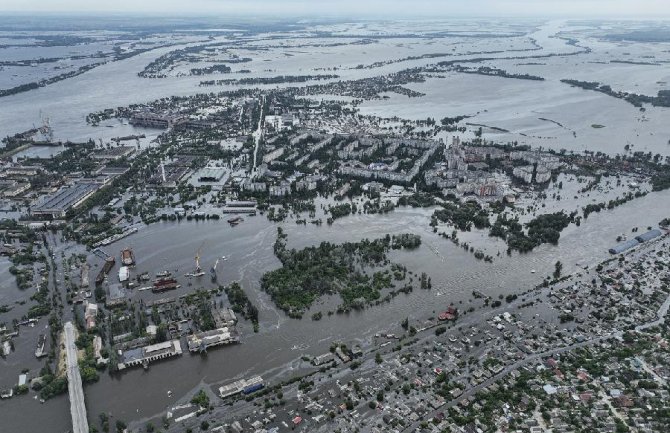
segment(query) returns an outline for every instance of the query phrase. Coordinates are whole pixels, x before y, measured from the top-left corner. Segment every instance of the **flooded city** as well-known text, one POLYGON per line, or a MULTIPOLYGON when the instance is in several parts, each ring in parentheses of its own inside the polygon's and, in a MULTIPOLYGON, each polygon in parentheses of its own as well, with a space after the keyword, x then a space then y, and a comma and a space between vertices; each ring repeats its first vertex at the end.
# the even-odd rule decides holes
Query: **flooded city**
MULTIPOLYGON (((60 23, 51 16, 32 22, 10 16, 0 18, 0 134, 2 138, 2 255, 0 259, 1 413, 3 429, 20 432, 115 431, 120 432, 459 431, 475 423, 469 404, 487 407, 503 381, 512 389, 520 374, 534 387, 551 386, 574 394, 566 380, 531 376, 552 358, 568 365, 560 374, 587 371, 593 380, 602 377, 581 364, 578 357, 605 357, 617 341, 665 341, 660 357, 667 359, 668 237, 670 222, 670 54, 667 22, 586 21, 577 19, 283 20, 253 24, 211 18, 157 21, 145 29, 140 19, 60 23)), ((482 431, 504 431, 518 422, 524 432, 553 431, 566 417, 534 390, 531 394, 543 411, 528 419, 517 406, 505 423, 476 419, 482 431)), ((661 431, 666 418, 647 408, 661 422, 641 421, 628 412, 616 419, 630 431, 661 431)), ((639 378, 660 384, 647 389, 667 405, 667 365, 639 378)))

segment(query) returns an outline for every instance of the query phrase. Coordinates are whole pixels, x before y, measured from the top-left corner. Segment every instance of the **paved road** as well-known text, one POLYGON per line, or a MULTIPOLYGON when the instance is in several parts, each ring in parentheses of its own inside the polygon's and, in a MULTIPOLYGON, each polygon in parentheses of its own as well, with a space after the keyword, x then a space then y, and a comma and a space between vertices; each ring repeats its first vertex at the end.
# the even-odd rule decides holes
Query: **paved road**
POLYGON ((88 424, 82 383, 77 360, 77 350, 75 345, 74 328, 72 322, 68 322, 64 325, 65 347, 67 358, 67 367, 68 389, 73 428, 73 433, 89 433, 89 428, 88 424))

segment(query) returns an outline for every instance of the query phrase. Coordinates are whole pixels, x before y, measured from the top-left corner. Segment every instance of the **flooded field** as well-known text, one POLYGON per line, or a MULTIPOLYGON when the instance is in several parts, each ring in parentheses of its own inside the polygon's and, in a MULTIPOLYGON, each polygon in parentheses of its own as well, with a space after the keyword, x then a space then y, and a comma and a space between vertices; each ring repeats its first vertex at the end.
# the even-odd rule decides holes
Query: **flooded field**
MULTIPOLYGON (((447 61, 483 59, 479 64, 543 77, 545 82, 455 73, 441 74, 444 78, 429 78, 426 82, 407 86, 426 95, 417 99, 395 94, 388 99, 364 102, 360 107, 361 113, 385 117, 396 116, 412 119, 464 115, 472 116, 468 122, 491 126, 509 131, 485 130, 485 137, 501 141, 511 141, 549 148, 581 151, 586 149, 616 154, 627 144, 646 152, 669 154, 667 108, 650 107, 644 112, 626 102, 600 93, 573 88, 559 81, 565 79, 600 81, 617 89, 652 95, 665 88, 670 76, 664 65, 670 58, 664 44, 641 44, 639 52, 628 44, 608 41, 562 20, 519 28, 509 23, 501 22, 486 30, 486 38, 468 36, 477 28, 471 23, 430 22, 411 32, 425 35, 420 38, 402 38, 402 31, 408 31, 403 23, 398 24, 399 37, 378 40, 370 44, 357 43, 376 30, 373 23, 363 29, 351 26, 329 28, 338 35, 337 43, 313 36, 312 30, 325 30, 321 27, 300 31, 295 38, 265 40, 263 34, 250 38, 246 46, 237 47, 229 36, 217 36, 209 43, 233 46, 234 54, 252 61, 240 64, 250 73, 230 72, 225 79, 330 73, 338 75, 340 80, 356 80, 447 61), (578 45, 568 45, 566 37, 576 38, 578 45), (592 125, 605 126, 595 130, 592 125)), ((171 47, 156 49, 122 60, 107 63, 81 75, 28 92, 2 98, 13 107, 0 117, 0 137, 27 129, 40 122, 40 113, 50 116, 56 140, 95 140, 146 132, 128 125, 112 124, 107 127, 91 127, 84 122, 85 116, 94 111, 167 97, 237 89, 239 85, 200 87, 203 76, 179 76, 178 68, 165 78, 142 78, 137 75, 149 62, 176 49, 171 47)), ((45 155, 58 149, 34 148, 21 155, 45 155)), ((190 35, 180 47, 196 46, 190 35)))

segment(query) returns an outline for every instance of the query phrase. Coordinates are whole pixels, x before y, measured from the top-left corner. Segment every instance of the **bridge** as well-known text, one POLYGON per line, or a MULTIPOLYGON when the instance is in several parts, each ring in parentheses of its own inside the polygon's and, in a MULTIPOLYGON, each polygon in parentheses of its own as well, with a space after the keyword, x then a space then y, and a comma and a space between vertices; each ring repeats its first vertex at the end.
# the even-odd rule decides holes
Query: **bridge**
POLYGON ((68 389, 70 404, 70 410, 72 418, 73 433, 89 433, 89 428, 84 398, 83 387, 78 365, 77 356, 77 351, 75 343, 75 334, 72 322, 67 322, 64 326, 65 344, 67 367, 68 389))

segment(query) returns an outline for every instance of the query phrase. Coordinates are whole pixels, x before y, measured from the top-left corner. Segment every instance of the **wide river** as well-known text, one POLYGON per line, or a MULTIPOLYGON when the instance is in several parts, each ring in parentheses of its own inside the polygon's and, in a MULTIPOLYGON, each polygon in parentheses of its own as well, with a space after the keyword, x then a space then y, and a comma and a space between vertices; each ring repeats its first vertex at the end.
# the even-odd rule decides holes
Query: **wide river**
MULTIPOLYGON (((115 255, 127 245, 135 250, 138 271, 156 272, 168 268, 186 272, 192 267, 194 254, 202 244, 203 267, 209 268, 218 257, 229 256, 218 267, 220 284, 238 280, 260 310, 261 331, 254 335, 248 323, 241 324, 242 344, 210 351, 206 357, 188 355, 151 365, 148 371, 134 369, 117 376, 102 375, 99 382, 85 387, 89 419, 95 423, 99 412, 111 413, 114 419, 135 420, 163 412, 178 398, 199 386, 214 384, 257 373, 269 380, 293 367, 302 354, 317 355, 326 351, 333 340, 369 345, 375 332, 397 332, 401 319, 424 320, 451 302, 467 301, 474 289, 492 295, 521 292, 538 284, 553 271, 555 261, 563 261, 565 273, 578 270, 577 264, 594 264, 608 257, 607 251, 618 234, 630 232, 631 228, 653 225, 670 214, 670 191, 652 194, 611 211, 591 215, 580 227, 570 226, 563 233, 558 246, 543 245, 531 254, 496 257, 492 264, 482 262, 432 232, 428 226, 431 210, 403 208, 386 215, 356 215, 338 220, 331 226, 299 226, 291 222, 283 223, 291 248, 315 244, 324 240, 342 242, 406 232, 421 234, 424 244, 413 252, 393 252, 391 258, 417 273, 426 272, 432 279, 434 289, 398 296, 389 303, 345 316, 332 315, 319 321, 287 319, 258 288, 260 275, 280 265, 272 251, 277 226, 261 216, 250 218, 234 229, 224 222, 159 223, 143 228, 140 232, 104 249, 115 255), (166 396, 169 389, 175 397, 166 396)), ((373 101, 362 106, 365 113, 414 118, 434 117, 481 112, 481 123, 539 136, 533 143, 548 147, 582 149, 592 142, 595 149, 619 153, 628 140, 637 140, 638 147, 668 154, 667 134, 649 134, 649 130, 668 132, 667 110, 650 109, 645 117, 625 103, 599 94, 558 85, 558 75, 544 83, 467 75, 420 84, 413 87, 429 94, 425 99, 373 101), (564 128, 539 120, 539 116, 562 122, 564 128), (596 130, 590 127, 594 122, 608 127, 596 130)), ((57 138, 79 140, 132 134, 132 127, 92 128, 84 123, 85 114, 99 109, 147 101, 169 95, 186 95, 198 92, 197 80, 192 78, 145 80, 135 74, 164 49, 105 65, 77 77, 34 91, 1 99, 0 137, 33 127, 40 109, 51 115, 57 138)), ((1 401, 2 432, 65 432, 71 428, 67 395, 41 403, 25 396, 1 401)), ((574 49, 551 37, 559 29, 552 23, 533 36, 550 51, 568 52, 574 49)), ((5 259, 0 262, 0 304, 18 296, 5 259)), ((351 71, 346 78, 358 78, 432 62, 426 60, 394 64, 377 70, 351 71)), ((25 358, 14 356, 0 362, 0 366, 35 365, 31 349, 25 358)), ((32 345, 44 323, 37 328, 23 332, 20 342, 32 345)), ((325 299, 313 311, 335 310, 337 299, 325 299)), ((308 52, 313 67, 327 59, 327 55, 308 52)), ((576 55, 565 68, 578 69, 576 55)), ((140 292, 133 297, 156 298, 151 293, 140 292)), ((195 289, 185 285, 176 295, 195 289)), ((505 134, 502 139, 514 139, 514 134, 505 134)))
MULTIPOLYGON (((431 210, 402 208, 386 215, 356 215, 338 220, 331 226, 299 226, 290 221, 282 224, 288 236, 289 246, 297 248, 325 241, 339 242, 381 237, 388 233, 412 232, 422 236, 423 245, 413 252, 392 252, 391 259, 418 273, 426 271, 432 279, 434 289, 399 296, 386 304, 348 315, 326 316, 320 321, 290 319, 275 308, 267 295, 260 291, 258 282, 262 273, 280 266, 271 249, 276 237, 276 225, 261 216, 251 218, 234 228, 223 222, 207 222, 157 223, 105 249, 114 254, 127 245, 135 250, 138 272, 154 272, 167 268, 187 272, 193 265, 193 255, 202 244, 202 266, 209 268, 217 257, 228 256, 218 267, 219 283, 239 280, 250 297, 260 310, 260 333, 254 334, 248 323, 241 322, 242 344, 210 351, 206 357, 189 354, 150 366, 149 370, 133 369, 116 376, 102 375, 99 382, 85 387, 89 419, 95 419, 100 412, 111 413, 114 417, 130 421, 163 412, 179 397, 199 386, 215 384, 256 373, 269 379, 294 367, 302 354, 318 355, 325 352, 333 340, 368 345, 376 332, 398 332, 401 319, 424 320, 451 303, 466 302, 474 289, 492 295, 522 292, 540 283, 543 277, 551 274, 555 262, 560 259, 565 265, 565 273, 579 271, 578 265, 594 264, 610 256, 607 251, 618 234, 630 232, 631 228, 653 225, 670 214, 670 191, 653 194, 613 210, 591 215, 580 227, 571 226, 565 230, 557 246, 544 245, 531 254, 496 257, 492 264, 477 260, 469 253, 434 234, 428 225, 431 210), (173 391, 174 398, 167 397, 167 390, 173 391)), ((40 432, 49 424, 48 431, 63 432, 69 428, 70 419, 67 396, 61 396, 41 405, 35 400, 21 397, 2 401, 3 425, 11 431, 40 432)), ((337 299, 326 299, 314 307, 314 311, 335 310, 337 299)), ((132 296, 153 299, 160 297, 149 292, 134 292, 132 296)), ((171 296, 193 290, 196 286, 185 285, 171 296)), ((210 288, 211 282, 205 277, 200 285, 210 288)))

